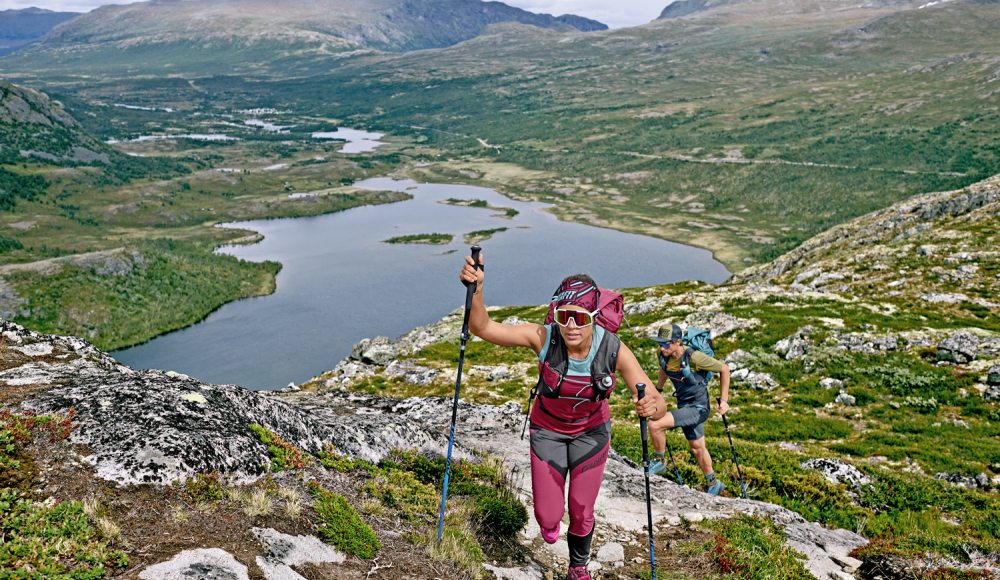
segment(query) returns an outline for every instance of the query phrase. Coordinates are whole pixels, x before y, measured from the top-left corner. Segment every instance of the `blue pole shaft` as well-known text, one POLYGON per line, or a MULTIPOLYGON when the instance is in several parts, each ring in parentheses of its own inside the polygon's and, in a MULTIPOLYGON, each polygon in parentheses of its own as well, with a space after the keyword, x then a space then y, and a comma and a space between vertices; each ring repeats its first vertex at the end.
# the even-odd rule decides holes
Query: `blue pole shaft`
MULTIPOLYGON (((460 392, 461 379, 467 342, 470 338, 469 329, 469 321, 473 298, 477 284, 465 282, 467 290, 463 324, 461 336, 460 357, 456 382, 456 387, 454 396, 445 473, 443 483, 442 501, 439 518, 439 527, 438 540, 442 540, 443 532, 443 525, 450 474, 451 460, 456 426, 460 392)), ((479 256, 481 249, 477 244, 471 247, 471 255, 474 268, 479 269, 479 256)))
POLYGON ((466 346, 466 330, 463 330, 458 371, 458 377, 456 381, 456 388, 454 398, 453 408, 446 465, 446 471, 444 476, 443 487, 442 501, 439 519, 439 529, 438 540, 442 540, 443 530, 443 523, 449 482, 451 461, 457 416, 462 371, 464 362, 464 357, 466 346))
MULTIPOLYGON (((745 499, 748 499, 746 488, 741 472, 737 456, 731 436, 727 420, 724 414, 722 416, 729 441, 734 460, 740 480, 742 491, 745 499)), ((721 406, 721 397, 716 399, 721 406)))

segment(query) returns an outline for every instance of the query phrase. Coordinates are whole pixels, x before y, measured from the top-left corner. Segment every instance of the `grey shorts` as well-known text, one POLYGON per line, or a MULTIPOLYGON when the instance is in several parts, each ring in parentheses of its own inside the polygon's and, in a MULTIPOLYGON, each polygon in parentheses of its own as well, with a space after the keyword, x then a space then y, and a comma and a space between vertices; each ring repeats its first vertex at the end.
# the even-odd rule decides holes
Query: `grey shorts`
POLYGON ((704 424, 708 419, 710 415, 710 404, 707 398, 687 403, 679 403, 679 408, 670 412, 673 417, 675 427, 681 427, 687 440, 691 441, 699 439, 705 436, 704 424))

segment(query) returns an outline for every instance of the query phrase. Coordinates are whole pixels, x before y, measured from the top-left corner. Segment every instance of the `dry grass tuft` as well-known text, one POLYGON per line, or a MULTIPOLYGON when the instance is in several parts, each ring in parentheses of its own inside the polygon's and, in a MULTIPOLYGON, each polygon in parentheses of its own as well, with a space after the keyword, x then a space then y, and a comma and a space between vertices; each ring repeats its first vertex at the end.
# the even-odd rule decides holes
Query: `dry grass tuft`
POLYGON ((263 516, 271 513, 273 506, 273 500, 269 497, 265 491, 261 489, 257 489, 247 496, 242 509, 245 514, 250 517, 263 516))

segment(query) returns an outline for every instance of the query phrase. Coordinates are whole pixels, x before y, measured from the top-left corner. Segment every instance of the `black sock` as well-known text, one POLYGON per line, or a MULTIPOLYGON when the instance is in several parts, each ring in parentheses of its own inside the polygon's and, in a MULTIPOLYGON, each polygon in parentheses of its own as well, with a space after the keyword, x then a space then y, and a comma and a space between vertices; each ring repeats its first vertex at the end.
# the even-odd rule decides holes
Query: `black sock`
POLYGON ((590 556, 592 539, 596 526, 596 522, 590 532, 584 536, 578 536, 571 533, 567 532, 567 540, 570 558, 569 567, 572 568, 587 565, 590 556))

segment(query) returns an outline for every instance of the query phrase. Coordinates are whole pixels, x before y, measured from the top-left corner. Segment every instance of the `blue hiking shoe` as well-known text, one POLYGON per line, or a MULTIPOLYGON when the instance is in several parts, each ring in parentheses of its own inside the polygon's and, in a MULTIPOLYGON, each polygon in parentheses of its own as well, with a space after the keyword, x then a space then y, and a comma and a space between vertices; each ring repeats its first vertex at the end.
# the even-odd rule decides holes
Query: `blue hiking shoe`
POLYGON ((712 485, 706 487, 706 493, 717 497, 720 493, 726 489, 725 484, 720 480, 716 480, 712 485))
POLYGON ((650 463, 649 469, 649 473, 653 475, 661 473, 667 469, 667 465, 663 461, 655 460, 650 463))

